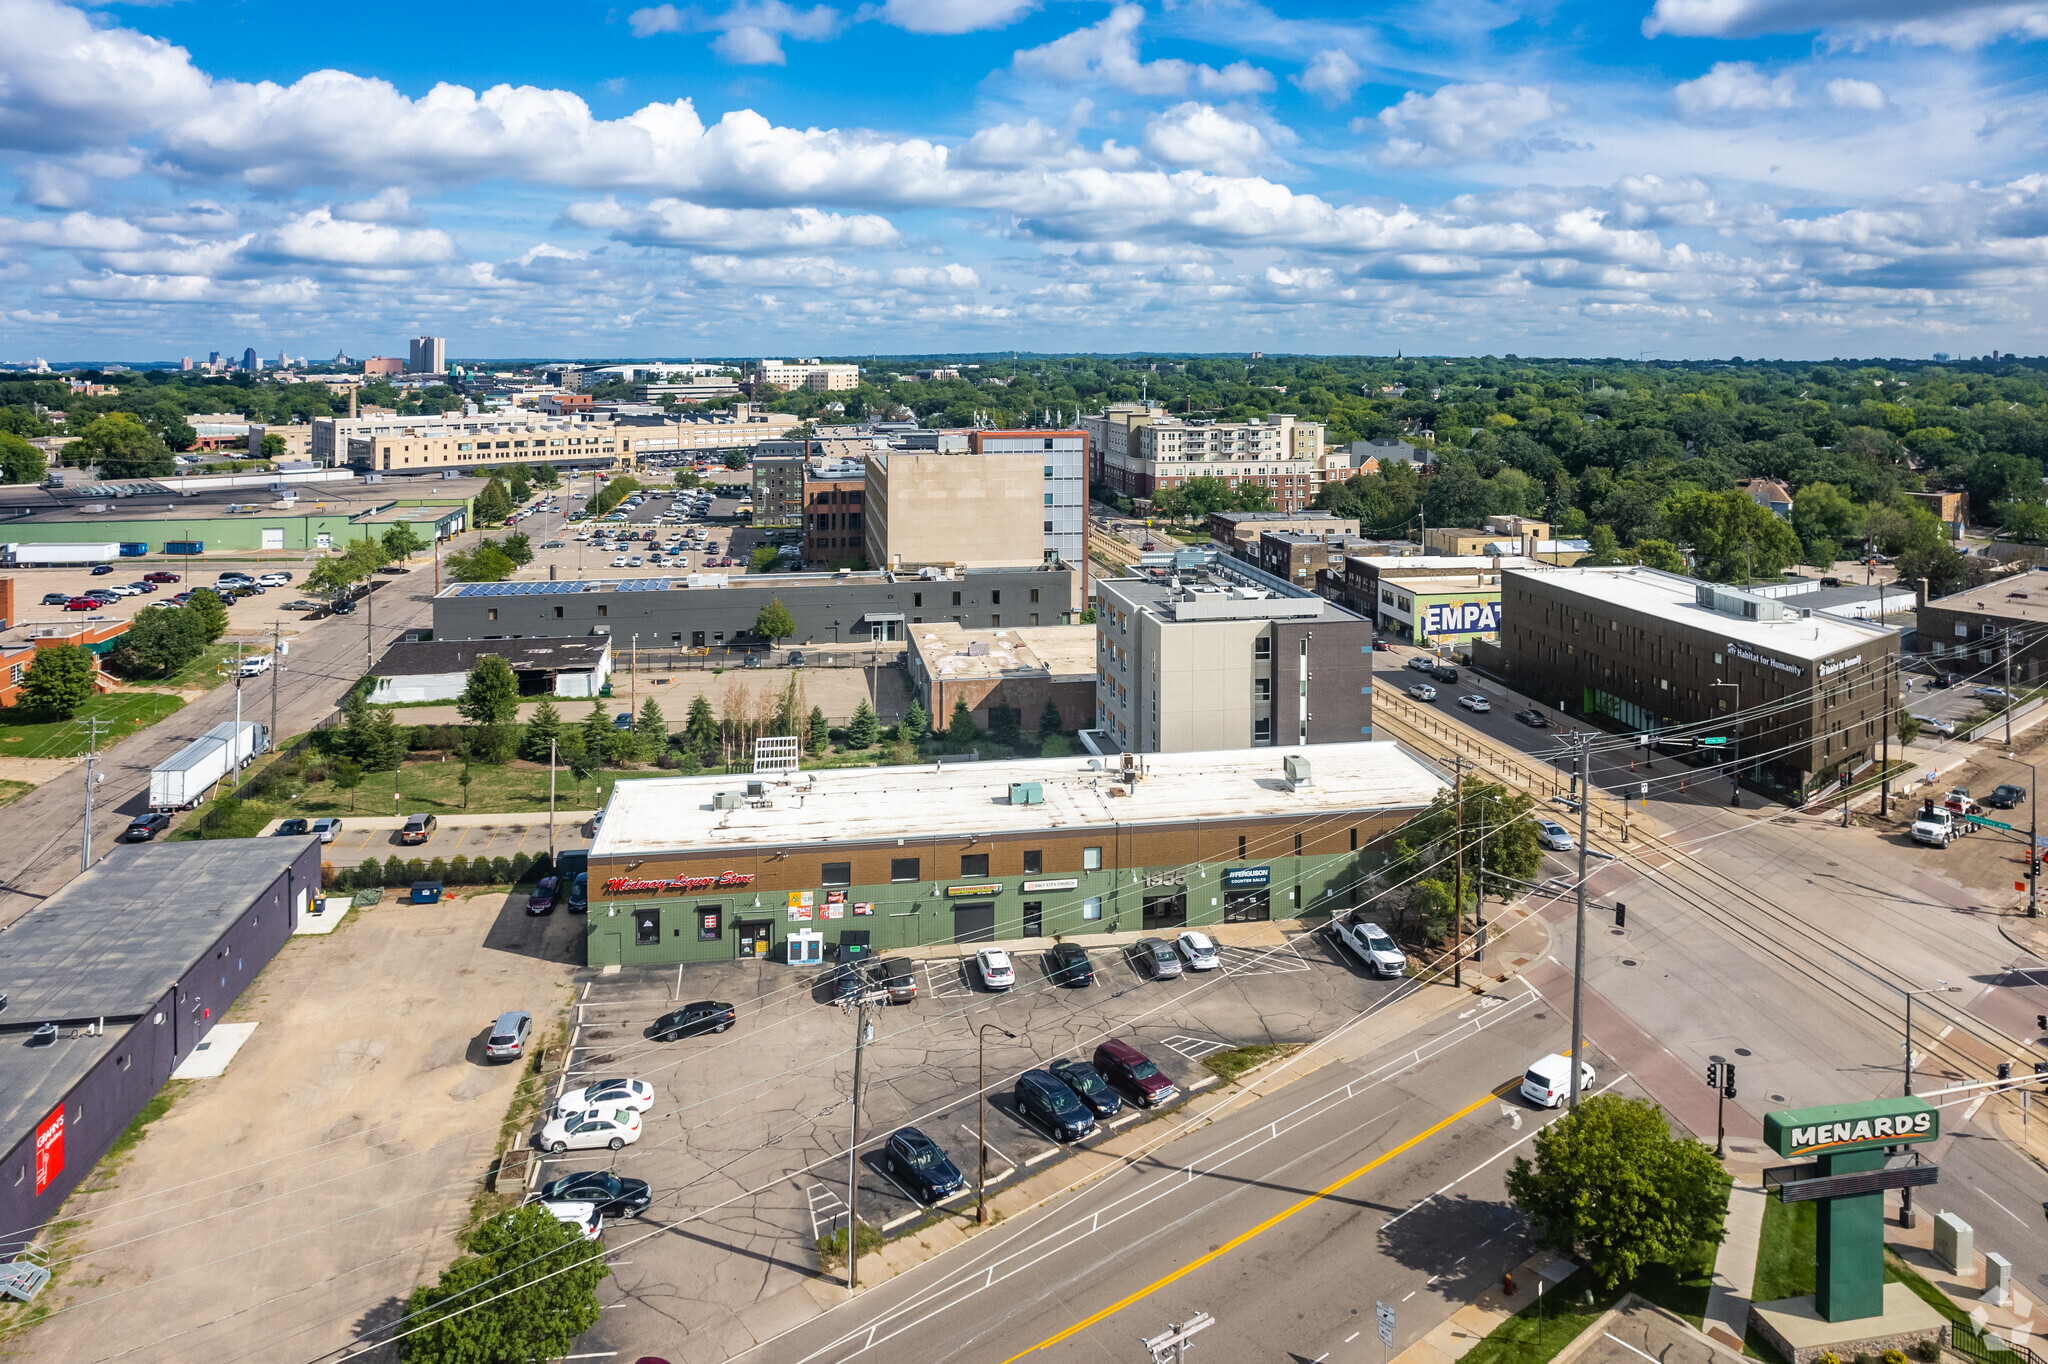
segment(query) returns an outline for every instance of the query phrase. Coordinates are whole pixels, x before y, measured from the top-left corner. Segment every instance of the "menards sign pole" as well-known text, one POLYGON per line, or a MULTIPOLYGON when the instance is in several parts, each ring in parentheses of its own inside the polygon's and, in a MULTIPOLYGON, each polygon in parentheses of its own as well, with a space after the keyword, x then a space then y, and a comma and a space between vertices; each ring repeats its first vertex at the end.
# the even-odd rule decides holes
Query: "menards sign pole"
POLYGON ((1858 1103, 1772 1112, 1765 1116, 1765 1140, 1779 1155, 1809 1162, 1765 1171, 1765 1185, 1777 1187, 1782 1202, 1819 1200, 1817 1228, 1816 1311, 1826 1321, 1837 1322, 1884 1315, 1883 1200, 1886 1189, 1935 1184, 1939 1166, 1924 1163, 1886 1169, 1887 1153, 1903 1145, 1937 1140, 1940 1134, 1939 1111, 1921 1098, 1901 1097, 1858 1103))

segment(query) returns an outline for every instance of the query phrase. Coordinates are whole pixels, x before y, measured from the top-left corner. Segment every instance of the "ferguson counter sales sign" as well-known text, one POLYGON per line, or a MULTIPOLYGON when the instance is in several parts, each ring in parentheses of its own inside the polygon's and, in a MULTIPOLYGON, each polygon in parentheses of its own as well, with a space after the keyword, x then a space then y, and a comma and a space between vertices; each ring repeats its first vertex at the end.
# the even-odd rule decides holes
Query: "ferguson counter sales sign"
POLYGON ((61 1173, 64 1166, 64 1109, 61 1103, 37 1127, 35 1135, 35 1191, 39 1196, 61 1173))

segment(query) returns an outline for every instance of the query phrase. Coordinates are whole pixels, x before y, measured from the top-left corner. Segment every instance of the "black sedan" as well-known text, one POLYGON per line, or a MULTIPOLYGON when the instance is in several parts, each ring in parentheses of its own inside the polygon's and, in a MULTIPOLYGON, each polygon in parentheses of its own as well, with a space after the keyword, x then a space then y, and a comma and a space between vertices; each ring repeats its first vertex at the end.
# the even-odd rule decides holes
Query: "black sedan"
POLYGON ((543 1201, 582 1201, 596 1204, 598 1212, 606 1218, 640 1214, 651 1204, 651 1189, 646 1181, 617 1175, 609 1171, 599 1170, 573 1173, 551 1181, 541 1187, 539 1195, 543 1201))
POLYGON ((303 818, 290 818, 281 822, 279 826, 274 832, 274 836, 298 836, 307 834, 310 830, 309 821, 303 818))
POLYGON ((657 1018, 646 1033, 653 1040, 670 1040, 705 1033, 721 1033, 733 1025, 736 1015, 734 1007, 730 1002, 700 1001, 685 1005, 657 1018))
POLYGON ((1993 807, 2003 809, 2010 809, 2024 803, 2027 797, 2026 788, 2015 784, 2001 784, 1990 793, 1987 803, 1993 807))
POLYGON ((1095 1068, 1085 1061, 1061 1060, 1053 1063, 1049 1068, 1050 1072, 1068 1086, 1088 1109, 1099 1118, 1109 1118, 1119 1113, 1124 1105, 1122 1099, 1095 1068))
POLYGON ((1531 708, 1526 708, 1516 713, 1515 718, 1522 723, 1531 727, 1540 728, 1548 728, 1548 721, 1541 711, 1531 708))
POLYGON ((917 1128, 907 1127, 896 1131, 888 1140, 881 1155, 882 1163, 887 1173, 917 1199, 926 1203, 934 1203, 960 1190, 965 1182, 960 1171, 940 1147, 917 1128))
POLYGON ((1055 945, 1049 954, 1050 962, 1049 977, 1057 985, 1077 987, 1092 986, 1095 982, 1095 974, 1087 952, 1078 943, 1062 942, 1055 945))
POLYGON ((168 829, 171 821, 169 814, 162 812, 152 812, 138 817, 132 821, 121 837, 127 842, 153 841, 157 835, 168 829))
POLYGON ((858 1001, 868 985, 860 962, 856 960, 840 962, 834 967, 826 982, 829 1001, 836 1004, 847 1004, 858 1001))

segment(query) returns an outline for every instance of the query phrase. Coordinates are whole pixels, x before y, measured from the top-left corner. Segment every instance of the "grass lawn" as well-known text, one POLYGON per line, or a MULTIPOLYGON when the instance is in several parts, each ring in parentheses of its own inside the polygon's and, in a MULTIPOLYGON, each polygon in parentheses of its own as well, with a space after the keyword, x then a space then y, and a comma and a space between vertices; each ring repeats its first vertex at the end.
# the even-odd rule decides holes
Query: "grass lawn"
POLYGON ((103 752, 111 743, 176 712, 185 702, 174 694, 152 691, 111 693, 93 698, 70 720, 52 720, 26 715, 14 708, 0 710, 0 756, 60 759, 85 754, 90 743, 87 721, 99 719, 99 747, 103 752))
POLYGON ((1590 1271, 1582 1269, 1504 1322, 1464 1357, 1465 1364, 1542 1364, 1556 1355, 1629 1291, 1700 1326, 1712 1280, 1712 1268, 1717 1247, 1704 1243, 1687 1266, 1650 1266, 1635 1282, 1604 1290, 1590 1271))
MULTIPOLYGON (((441 814, 465 811, 503 813, 544 813, 548 808, 548 767, 517 762, 501 767, 471 764, 467 803, 459 779, 464 765, 458 758, 442 763, 437 757, 424 762, 408 761, 398 773, 369 773, 353 793, 336 790, 329 781, 311 783, 290 803, 291 813, 308 817, 354 813, 388 814, 395 810, 441 814), (400 800, 393 801, 394 777, 400 800)), ((566 768, 556 772, 556 809, 563 810, 601 808, 617 781, 678 775, 657 769, 600 770, 578 786, 566 768)))
POLYGON ((1268 1061, 1298 1049, 1296 1044, 1259 1044, 1228 1049, 1203 1057, 1203 1064, 1225 1081, 1233 1081, 1247 1071, 1268 1061))
POLYGON ((1773 1196, 1766 1202, 1752 1296, 1754 1301, 1771 1302, 1816 1292, 1817 1227, 1818 1202, 1806 1201, 1787 1204, 1773 1196))
MULTIPOLYGON (((196 689, 209 690, 229 680, 227 670, 220 665, 236 656, 239 648, 235 643, 222 641, 208 645, 198 658, 162 680, 160 685, 184 689, 196 689)), ((239 649, 244 656, 267 652, 264 648, 243 645, 239 649)))
POLYGON ((35 788, 33 783, 0 779, 0 807, 17 800, 35 788))

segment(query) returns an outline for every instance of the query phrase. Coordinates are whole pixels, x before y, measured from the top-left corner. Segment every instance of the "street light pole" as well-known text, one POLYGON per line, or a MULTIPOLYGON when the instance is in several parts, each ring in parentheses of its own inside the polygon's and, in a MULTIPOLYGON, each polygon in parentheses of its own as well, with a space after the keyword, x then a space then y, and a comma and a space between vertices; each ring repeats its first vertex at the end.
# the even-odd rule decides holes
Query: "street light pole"
POLYGON ((1014 1040, 1017 1035, 994 1023, 987 1023, 977 1029, 977 1126, 979 1170, 977 1184, 976 1224, 981 1225, 986 1223, 987 1146, 985 1136, 986 1097, 985 1092, 985 1034, 991 1029, 1001 1032, 1005 1037, 1014 1040))
POLYGON ((1454 926, 1453 981, 1454 989, 1462 988, 1461 968, 1463 947, 1462 936, 1463 903, 1462 784, 1463 759, 1461 755, 1454 758, 1455 853, 1454 858, 1454 926))
MULTIPOLYGON (((1937 979, 1935 988, 1914 990, 1895 986, 1905 997, 1904 1066, 1904 1096, 1913 1096, 1913 1058, 1911 1046, 1911 1009, 1914 996, 1961 992, 1961 986, 1951 986, 1944 980, 1937 979)), ((1910 1188, 1901 1188, 1901 1226, 1911 1227, 1914 1221, 1910 1188)))
POLYGON ((1586 949, 1587 853, 1588 813, 1590 806, 1590 757, 1588 735, 1582 731, 1577 737, 1579 752, 1576 762, 1579 776, 1580 826, 1579 834, 1571 1047, 1568 1069, 1570 1078, 1569 1098, 1570 1108, 1575 1112, 1580 1104, 1583 1037, 1583 985, 1586 949))
MULTIPOLYGON (((1740 807, 1739 773, 1740 769, 1740 747, 1738 721, 1730 725, 1731 731, 1736 735, 1734 743, 1734 756, 1730 764, 1731 797, 1730 804, 1735 807, 1740 807)), ((1718 679, 1710 685, 1716 688, 1725 687, 1734 688, 1736 695, 1736 704, 1735 709, 1738 716, 1741 708, 1740 697, 1740 682, 1738 677, 1736 681, 1731 682, 1718 679)))

